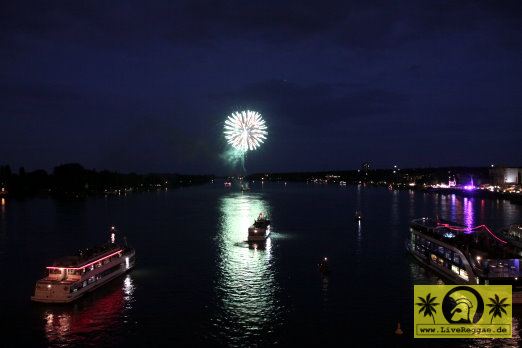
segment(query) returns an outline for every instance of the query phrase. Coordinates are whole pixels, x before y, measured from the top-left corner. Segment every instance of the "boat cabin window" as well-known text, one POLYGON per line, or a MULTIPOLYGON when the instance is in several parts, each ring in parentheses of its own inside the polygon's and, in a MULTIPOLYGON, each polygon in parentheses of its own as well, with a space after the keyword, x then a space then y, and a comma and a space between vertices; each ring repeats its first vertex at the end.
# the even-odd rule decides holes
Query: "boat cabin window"
POLYGON ((461 269, 460 272, 459 276, 465 280, 469 280, 469 278, 467 272, 465 270, 461 269))
POLYGON ((50 275, 57 274, 61 274, 61 273, 60 269, 49 269, 49 273, 50 275))

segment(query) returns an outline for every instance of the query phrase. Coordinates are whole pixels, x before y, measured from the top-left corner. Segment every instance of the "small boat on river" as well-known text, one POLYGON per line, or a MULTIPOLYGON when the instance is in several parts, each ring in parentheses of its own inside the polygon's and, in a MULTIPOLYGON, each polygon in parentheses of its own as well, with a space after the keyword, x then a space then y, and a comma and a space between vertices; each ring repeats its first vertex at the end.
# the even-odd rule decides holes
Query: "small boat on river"
POLYGON ((248 229, 248 242, 257 241, 264 241, 269 236, 270 232, 270 221, 265 217, 263 213, 260 213, 258 217, 254 222, 248 229))

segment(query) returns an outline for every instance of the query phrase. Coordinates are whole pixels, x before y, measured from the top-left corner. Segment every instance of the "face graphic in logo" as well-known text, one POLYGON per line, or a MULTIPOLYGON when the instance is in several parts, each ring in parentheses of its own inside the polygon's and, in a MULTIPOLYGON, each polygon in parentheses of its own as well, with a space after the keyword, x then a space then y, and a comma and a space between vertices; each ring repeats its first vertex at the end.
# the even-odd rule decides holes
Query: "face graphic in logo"
POLYGON ((483 315, 484 307, 484 303, 480 294, 474 289, 468 286, 458 286, 449 291, 444 298, 442 304, 442 311, 444 316, 448 323, 471 324, 477 323, 483 315))
POLYGON ((454 308, 450 311, 451 317, 451 321, 456 322, 460 322, 471 323, 470 317, 473 318, 474 313, 476 310, 476 303, 474 307, 472 302, 466 297, 460 297, 460 294, 455 294, 451 299, 454 303, 454 308))

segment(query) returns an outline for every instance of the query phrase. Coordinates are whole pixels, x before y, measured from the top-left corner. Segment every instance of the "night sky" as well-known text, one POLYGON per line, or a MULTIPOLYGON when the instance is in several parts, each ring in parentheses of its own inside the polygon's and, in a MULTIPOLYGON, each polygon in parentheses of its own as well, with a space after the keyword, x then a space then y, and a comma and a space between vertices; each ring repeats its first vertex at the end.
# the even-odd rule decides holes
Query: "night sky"
POLYGON ((50 169, 59 163, 78 162, 89 168, 124 171, 226 174, 235 171, 220 158, 226 147, 222 134, 223 122, 229 112, 248 108, 261 112, 269 127, 269 140, 257 151, 249 154, 246 163, 248 172, 353 169, 370 160, 373 167, 409 167, 455 165, 484 166, 494 162, 522 166, 522 1, 300 1, 126 1, 45 1, 41 2, 3 1, 0 7, 0 164, 10 164, 13 169, 50 169))

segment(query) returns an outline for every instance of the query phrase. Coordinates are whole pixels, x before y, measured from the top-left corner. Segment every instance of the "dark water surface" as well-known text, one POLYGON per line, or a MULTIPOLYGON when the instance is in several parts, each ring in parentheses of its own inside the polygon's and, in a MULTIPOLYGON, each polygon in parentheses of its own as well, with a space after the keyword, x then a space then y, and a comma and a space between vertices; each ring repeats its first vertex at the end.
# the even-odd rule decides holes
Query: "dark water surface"
POLYGON ((522 314, 515 308, 513 339, 493 340, 413 340, 413 284, 428 284, 442 281, 414 262, 404 249, 410 219, 421 216, 438 216, 474 225, 485 223, 495 229, 522 222, 522 207, 506 202, 373 188, 326 186, 274 183, 251 185, 252 191, 244 193, 225 188, 218 182, 205 186, 162 192, 64 202, 47 199, 33 199, 25 201, 5 200, 0 208, 0 333, 6 346, 61 347, 86 346, 235 346, 304 345, 343 346, 518 347, 521 341, 518 324, 522 314), (107 227, 116 224, 120 231, 137 250, 137 269, 71 305, 33 304, 30 300, 35 281, 43 276, 45 267, 56 258, 107 240, 107 227), (260 212, 267 212, 272 221, 274 231, 265 246, 251 247, 245 243, 247 228, 260 212), (324 255, 331 260, 332 273, 328 279, 322 279, 316 265, 324 255), (353 221, 353 212, 358 209, 362 211, 364 219, 360 225, 353 221), (405 335, 396 338, 394 331, 399 320, 405 335))

